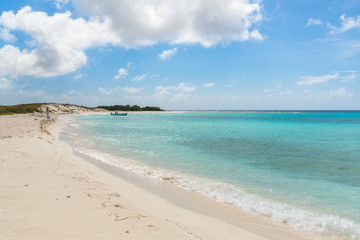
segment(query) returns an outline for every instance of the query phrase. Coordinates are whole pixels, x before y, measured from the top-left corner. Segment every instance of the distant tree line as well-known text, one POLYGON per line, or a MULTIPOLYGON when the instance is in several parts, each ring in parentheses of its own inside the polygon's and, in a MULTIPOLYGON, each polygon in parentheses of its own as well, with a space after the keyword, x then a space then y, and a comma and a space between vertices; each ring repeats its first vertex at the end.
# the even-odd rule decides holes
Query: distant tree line
POLYGON ((110 106, 99 106, 96 108, 102 108, 111 111, 165 111, 158 107, 147 106, 145 107, 141 107, 137 105, 129 106, 131 105, 114 105, 110 106))

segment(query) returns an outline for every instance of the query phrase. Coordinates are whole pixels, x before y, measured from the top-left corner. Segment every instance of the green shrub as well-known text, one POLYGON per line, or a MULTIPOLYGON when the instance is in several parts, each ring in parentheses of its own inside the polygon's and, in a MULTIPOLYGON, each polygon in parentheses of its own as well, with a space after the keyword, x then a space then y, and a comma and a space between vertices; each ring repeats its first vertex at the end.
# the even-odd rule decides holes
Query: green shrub
POLYGON ((111 106, 99 106, 96 108, 100 108, 105 109, 111 111, 165 111, 158 107, 155 107, 147 106, 143 108, 137 105, 129 106, 131 105, 113 105, 111 106))
POLYGON ((38 103, 33 103, 31 104, 22 104, 10 106, 6 106, 0 105, 0 115, 6 115, 17 114, 21 114, 39 112, 39 110, 38 110, 42 104, 38 103))

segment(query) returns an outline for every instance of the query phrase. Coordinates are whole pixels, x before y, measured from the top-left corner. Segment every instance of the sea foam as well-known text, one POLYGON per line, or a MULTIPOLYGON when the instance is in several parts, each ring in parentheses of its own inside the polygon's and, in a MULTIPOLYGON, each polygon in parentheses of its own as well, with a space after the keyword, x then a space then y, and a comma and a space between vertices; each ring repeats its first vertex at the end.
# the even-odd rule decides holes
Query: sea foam
POLYGON ((360 226, 352 221, 335 215, 314 213, 285 203, 280 203, 270 200, 262 198, 254 194, 247 193, 239 187, 213 179, 209 179, 159 168, 151 167, 133 160, 118 157, 102 152, 84 148, 74 148, 75 152, 97 161, 129 171, 133 173, 161 181, 166 181, 190 191, 196 192, 212 198, 219 202, 235 205, 244 211, 269 217, 275 221, 286 223, 294 227, 304 231, 317 233, 326 234, 344 239, 360 239, 360 226))

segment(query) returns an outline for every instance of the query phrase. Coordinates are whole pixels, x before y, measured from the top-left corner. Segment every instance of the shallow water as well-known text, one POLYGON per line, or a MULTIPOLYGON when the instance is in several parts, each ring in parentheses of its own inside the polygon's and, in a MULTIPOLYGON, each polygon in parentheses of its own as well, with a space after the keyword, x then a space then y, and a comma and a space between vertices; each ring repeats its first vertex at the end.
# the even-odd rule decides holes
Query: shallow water
POLYGON ((343 238, 360 239, 360 112, 179 112, 177 113, 131 113, 126 117, 103 115, 95 115, 76 117, 68 130, 75 135, 73 142, 76 146, 76 151, 106 163, 154 178, 169 180, 182 187, 215 198, 219 201, 233 204, 247 211, 270 216, 275 220, 285 222, 304 230, 329 234, 343 238))

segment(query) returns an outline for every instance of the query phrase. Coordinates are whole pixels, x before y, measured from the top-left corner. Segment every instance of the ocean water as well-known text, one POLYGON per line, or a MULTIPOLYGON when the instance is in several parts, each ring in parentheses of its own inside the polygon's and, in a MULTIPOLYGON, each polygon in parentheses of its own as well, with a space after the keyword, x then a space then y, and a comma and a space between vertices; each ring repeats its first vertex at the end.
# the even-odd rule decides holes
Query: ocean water
POLYGON ((220 202, 224 202, 238 206, 245 211, 268 216, 275 221, 285 222, 304 231, 323 233, 345 239, 360 239, 360 112, 258 112, 215 111, 211 112, 134 113, 130 113, 127 117, 105 115, 95 115, 74 117, 67 130, 75 139, 72 144, 77 152, 102 162, 162 181, 169 181, 188 190, 197 192, 213 198, 220 202))

